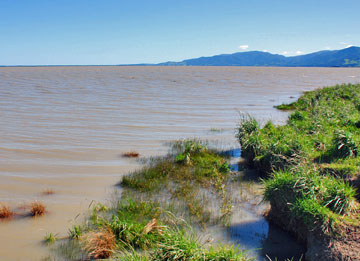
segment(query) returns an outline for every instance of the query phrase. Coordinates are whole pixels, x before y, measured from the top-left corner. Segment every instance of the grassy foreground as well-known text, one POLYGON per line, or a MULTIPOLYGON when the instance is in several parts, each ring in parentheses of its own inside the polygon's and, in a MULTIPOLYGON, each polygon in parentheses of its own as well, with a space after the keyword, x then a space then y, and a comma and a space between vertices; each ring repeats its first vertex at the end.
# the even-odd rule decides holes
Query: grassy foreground
MULTIPOLYGON (((94 206, 90 217, 86 224, 79 226, 74 226, 69 232, 70 239, 58 249, 67 260, 89 259, 151 260, 249 260, 244 253, 233 246, 219 245, 214 245, 197 234, 209 225, 221 223, 226 223, 226 217, 231 214, 232 205, 226 190, 226 181, 231 174, 226 157, 213 150, 208 149, 205 143, 196 140, 187 140, 173 144, 172 153, 165 157, 148 160, 143 168, 124 177, 120 183, 122 190, 121 198, 110 207, 99 204, 94 206)), ((46 239, 48 243, 54 241, 50 234, 46 239)))
POLYGON ((269 121, 261 128, 259 123, 252 117, 244 115, 239 125, 237 136, 241 145, 243 155, 250 165, 260 170, 267 179, 264 181, 265 187, 264 198, 270 202, 273 210, 277 211, 277 216, 281 223, 296 234, 299 238, 305 240, 309 231, 319 231, 324 234, 332 236, 341 231, 340 227, 353 226, 358 227, 360 223, 359 210, 359 205, 356 199, 360 195, 352 185, 359 181, 360 159, 360 85, 347 84, 307 92, 295 102, 290 104, 277 106, 280 110, 292 110, 286 125, 282 126, 275 126, 269 121))

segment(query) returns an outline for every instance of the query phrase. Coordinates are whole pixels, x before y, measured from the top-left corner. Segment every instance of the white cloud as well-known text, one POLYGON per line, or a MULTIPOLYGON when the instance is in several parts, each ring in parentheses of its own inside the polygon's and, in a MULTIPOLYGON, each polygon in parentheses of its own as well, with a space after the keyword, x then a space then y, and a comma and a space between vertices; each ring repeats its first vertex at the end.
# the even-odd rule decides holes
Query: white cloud
POLYGON ((350 44, 350 45, 345 46, 345 48, 348 48, 354 46, 350 44))
POLYGON ((304 53, 301 51, 296 51, 296 55, 300 55, 304 53))
POLYGON ((285 55, 289 54, 289 52, 287 51, 285 51, 280 54, 285 55))
POLYGON ((268 50, 264 49, 263 52, 268 52, 268 50))
POLYGON ((241 45, 237 48, 244 50, 248 49, 250 47, 247 45, 241 45))

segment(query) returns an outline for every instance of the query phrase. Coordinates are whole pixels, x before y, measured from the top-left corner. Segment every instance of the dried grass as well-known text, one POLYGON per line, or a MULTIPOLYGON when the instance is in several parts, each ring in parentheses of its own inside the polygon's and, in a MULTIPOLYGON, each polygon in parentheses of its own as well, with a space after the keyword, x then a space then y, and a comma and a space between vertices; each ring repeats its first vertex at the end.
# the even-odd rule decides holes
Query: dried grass
POLYGON ((140 154, 139 153, 134 151, 129 151, 131 152, 126 152, 122 154, 122 157, 131 158, 135 158, 139 157, 140 154))
POLYGON ((91 232, 87 234, 86 239, 85 250, 88 252, 89 258, 98 259, 104 259, 108 258, 114 253, 114 249, 116 245, 115 236, 112 231, 111 229, 105 229, 99 232, 91 232))
POLYGON ((14 216, 14 213, 9 206, 1 204, 0 209, 0 219, 4 219, 11 218, 14 216))
POLYGON ((46 189, 42 191, 41 194, 42 195, 44 196, 51 195, 55 194, 55 191, 51 189, 46 189))
POLYGON ((157 221, 154 217, 144 228, 142 232, 143 235, 145 235, 149 233, 154 230, 157 230, 161 235, 162 230, 160 230, 164 227, 158 225, 157 221))
POLYGON ((30 212, 31 216, 41 216, 45 214, 46 210, 46 208, 44 204, 40 202, 36 201, 30 204, 30 212))

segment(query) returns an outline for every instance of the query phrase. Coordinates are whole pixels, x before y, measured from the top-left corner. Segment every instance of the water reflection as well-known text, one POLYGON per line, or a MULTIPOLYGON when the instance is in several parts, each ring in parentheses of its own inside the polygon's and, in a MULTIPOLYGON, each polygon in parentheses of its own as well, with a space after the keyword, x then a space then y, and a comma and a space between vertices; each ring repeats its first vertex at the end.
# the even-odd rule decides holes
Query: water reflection
POLYGON ((224 154, 231 156, 231 171, 241 171, 240 178, 236 181, 235 186, 231 188, 232 196, 235 202, 233 218, 231 224, 225 231, 227 237, 230 242, 240 246, 240 248, 246 250, 248 255, 254 257, 258 260, 289 260, 299 260, 307 250, 285 231, 277 226, 270 223, 263 216, 265 209, 269 207, 262 199, 262 186, 260 180, 259 174, 256 170, 246 169, 239 159, 241 155, 241 148, 228 150, 224 154))
POLYGON ((241 248, 249 250, 248 254, 255 256, 261 256, 262 243, 265 239, 268 233, 269 228, 269 224, 263 219, 259 219, 257 220, 231 225, 228 229, 229 236, 231 240, 236 244, 240 246, 241 248))

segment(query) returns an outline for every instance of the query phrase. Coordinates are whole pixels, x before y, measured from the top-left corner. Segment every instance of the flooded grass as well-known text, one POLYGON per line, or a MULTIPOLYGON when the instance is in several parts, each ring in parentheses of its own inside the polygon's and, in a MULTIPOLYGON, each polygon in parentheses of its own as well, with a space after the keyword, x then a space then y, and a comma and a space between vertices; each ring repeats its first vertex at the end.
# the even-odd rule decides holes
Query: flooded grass
POLYGON ((171 149, 173 153, 161 158, 151 158, 142 169, 123 177, 119 185, 123 188, 121 197, 110 207, 100 204, 95 204, 92 208, 89 220, 81 226, 74 226, 69 233, 69 241, 79 241, 77 254, 72 253, 73 248, 66 250, 73 256, 80 256, 85 254, 88 258, 117 258, 125 260, 250 260, 243 251, 233 246, 212 244, 207 240, 199 236, 209 226, 228 223, 232 212, 232 199, 227 190, 228 180, 235 174, 230 171, 228 159, 219 152, 208 148, 206 143, 198 140, 187 140, 174 143, 171 149))
POLYGON ((186 206, 187 210, 193 218, 198 220, 201 225, 205 226, 212 218, 206 205, 202 192, 204 189, 212 191, 218 198, 222 200, 221 215, 224 217, 229 214, 228 197, 226 194, 225 183, 230 173, 230 168, 225 158, 218 153, 207 148, 206 145, 198 141, 190 140, 181 143, 174 144, 173 151, 178 151, 173 155, 169 155, 162 158, 154 158, 142 169, 124 177, 121 182, 122 187, 140 192, 152 194, 162 192, 172 196, 172 198, 182 201, 186 206))
POLYGON ((122 154, 122 157, 129 158, 137 158, 141 155, 137 152, 135 151, 129 151, 131 152, 126 152, 122 154))
POLYGON ((46 209, 45 205, 41 202, 37 201, 30 203, 29 207, 30 209, 30 215, 34 217, 41 216, 42 216, 46 213, 46 209))
POLYGON ((172 144, 171 153, 164 157, 145 160, 146 164, 143 168, 125 176, 120 183, 122 190, 121 196, 115 200, 111 206, 98 203, 92 203, 89 219, 81 225, 74 226, 69 231, 69 237, 67 241, 57 245, 56 250, 60 256, 68 260, 76 260, 80 258, 89 258, 93 259, 108 258, 127 260, 252 260, 257 256, 273 252, 262 252, 258 250, 244 250, 242 244, 249 249, 262 248, 263 241, 267 238, 267 230, 258 235, 258 231, 269 228, 262 214, 268 207, 262 200, 261 184, 259 180, 248 176, 246 172, 234 172, 230 170, 230 156, 240 156, 240 150, 217 151, 209 148, 207 143, 199 140, 184 140, 172 144), (253 223, 250 230, 246 230, 239 235, 235 233, 241 227, 247 226, 248 222, 253 223))
POLYGON ((78 225, 73 225, 72 229, 69 229, 69 233, 68 231, 69 237, 71 239, 78 239, 82 236, 83 232, 83 230, 82 226, 78 225))
POLYGON ((44 238, 44 242, 46 245, 50 245, 55 243, 57 240, 58 239, 56 234, 54 234, 50 232, 49 234, 48 232, 44 238))
POLYGON ((0 220, 4 219, 8 219, 12 218, 15 214, 11 209, 10 206, 9 206, 2 204, 0 206, 0 220))

